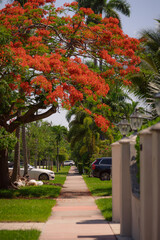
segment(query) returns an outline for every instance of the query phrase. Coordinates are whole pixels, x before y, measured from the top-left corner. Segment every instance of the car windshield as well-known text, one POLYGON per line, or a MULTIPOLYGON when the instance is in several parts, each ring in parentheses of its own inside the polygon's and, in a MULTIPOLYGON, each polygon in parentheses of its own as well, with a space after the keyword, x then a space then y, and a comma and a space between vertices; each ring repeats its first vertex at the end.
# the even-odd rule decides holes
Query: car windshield
MULTIPOLYGON (((28 165, 28 169, 30 169, 35 168, 29 164, 28 165)), ((20 165, 20 168, 24 168, 24 164, 22 162, 20 165)))
MULTIPOLYGON (((13 162, 9 162, 8 165, 9 168, 13 168, 14 164, 13 162)), ((28 165, 28 169, 30 169, 35 168, 35 167, 29 164, 28 165)), ((20 168, 24 168, 24 165, 21 161, 20 164, 20 168)))
POLYGON ((28 168, 34 168, 34 166, 32 166, 29 164, 28 163, 28 168))

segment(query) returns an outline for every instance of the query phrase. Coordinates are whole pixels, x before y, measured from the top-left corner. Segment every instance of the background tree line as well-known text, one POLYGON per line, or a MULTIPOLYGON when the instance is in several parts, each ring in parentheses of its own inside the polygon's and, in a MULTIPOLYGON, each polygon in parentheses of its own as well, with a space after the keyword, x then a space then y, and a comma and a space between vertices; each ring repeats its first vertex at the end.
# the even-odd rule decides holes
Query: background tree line
MULTIPOLYGON (((44 121, 38 121, 36 122, 30 123, 26 125, 25 124, 25 128, 26 146, 23 145, 23 138, 22 140, 23 134, 23 128, 21 128, 21 136, 19 140, 20 146, 20 162, 21 162, 25 163, 26 159, 27 158, 27 162, 32 165, 36 167, 38 166, 41 167, 46 167, 51 168, 51 166, 56 165, 57 165, 57 147, 58 149, 58 159, 60 163, 65 160, 69 159, 70 155, 70 145, 67 139, 67 135, 68 129, 63 126, 53 126, 49 123, 44 121), (24 147, 26 148, 27 152, 27 157, 26 157, 24 153, 24 147)), ((14 161, 15 149, 12 144, 12 149, 10 149, 9 154, 9 161, 14 161)))

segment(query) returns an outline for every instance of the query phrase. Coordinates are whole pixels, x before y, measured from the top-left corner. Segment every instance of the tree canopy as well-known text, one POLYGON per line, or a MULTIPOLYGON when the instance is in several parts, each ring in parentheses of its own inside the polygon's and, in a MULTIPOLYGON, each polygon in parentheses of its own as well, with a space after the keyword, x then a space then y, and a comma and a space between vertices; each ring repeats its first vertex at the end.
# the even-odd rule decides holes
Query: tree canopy
POLYGON ((72 106, 80 107, 86 110, 93 118, 98 126, 104 131, 106 131, 109 123, 98 111, 93 113, 87 110, 85 106, 87 101, 95 102, 100 104, 104 96, 106 96, 109 90, 109 83, 114 84, 115 81, 119 81, 129 85, 128 75, 138 71, 137 65, 140 60, 135 54, 139 47, 139 41, 124 34, 118 25, 118 20, 113 18, 106 18, 102 19, 100 15, 94 14, 92 10, 83 8, 78 9, 77 2, 66 4, 60 8, 55 8, 54 0, 30 0, 21 7, 19 3, 7 4, 5 8, 0 11, 0 40, 1 44, 0 48, 0 126, 3 126, 8 132, 12 132, 20 125, 47 117, 56 112, 60 104, 69 110, 72 106), (82 61, 82 57, 91 58, 102 60, 105 66, 105 70, 101 73, 97 73, 88 68, 82 61), (98 19, 98 24, 94 24, 86 25, 85 20, 87 16, 94 19, 98 19), (68 16, 68 11, 72 11, 72 16, 68 16), (20 110, 21 112, 20 116, 17 115, 20 110), (40 112, 41 108, 44 112, 40 112))

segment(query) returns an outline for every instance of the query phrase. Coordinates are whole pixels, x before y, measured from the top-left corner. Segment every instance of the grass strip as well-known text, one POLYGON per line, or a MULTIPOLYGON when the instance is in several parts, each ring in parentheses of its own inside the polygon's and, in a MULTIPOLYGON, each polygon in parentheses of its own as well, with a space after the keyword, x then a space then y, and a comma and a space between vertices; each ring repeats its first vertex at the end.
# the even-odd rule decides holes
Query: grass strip
POLYGON ((4 222, 8 221, 13 222, 45 222, 48 218, 50 216, 52 207, 56 204, 56 200, 46 199, 0 199, 0 222, 4 222))
POLYGON ((112 194, 112 180, 106 181, 102 181, 98 178, 92 177, 88 177, 87 175, 83 175, 83 178, 86 183, 88 188, 89 188, 90 191, 93 196, 111 196, 112 194))
POLYGON ((98 199, 95 201, 99 209, 101 210, 102 214, 107 221, 112 221, 112 198, 101 198, 103 199, 98 199))
POLYGON ((38 239, 40 235, 40 231, 36 230, 0 230, 0 239, 3 240, 38 240, 38 239))

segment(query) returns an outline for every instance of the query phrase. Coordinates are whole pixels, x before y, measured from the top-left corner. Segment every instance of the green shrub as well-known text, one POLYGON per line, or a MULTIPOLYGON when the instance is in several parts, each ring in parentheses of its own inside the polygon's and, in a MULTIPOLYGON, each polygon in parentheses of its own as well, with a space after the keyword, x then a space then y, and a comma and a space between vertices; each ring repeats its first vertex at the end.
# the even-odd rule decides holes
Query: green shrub
POLYGON ((78 170, 80 174, 83 174, 83 163, 78 163, 77 166, 78 170))
POLYGON ((91 167, 85 166, 84 169, 83 173, 89 176, 90 176, 91 172, 91 167))

